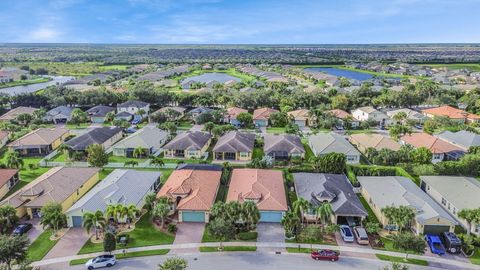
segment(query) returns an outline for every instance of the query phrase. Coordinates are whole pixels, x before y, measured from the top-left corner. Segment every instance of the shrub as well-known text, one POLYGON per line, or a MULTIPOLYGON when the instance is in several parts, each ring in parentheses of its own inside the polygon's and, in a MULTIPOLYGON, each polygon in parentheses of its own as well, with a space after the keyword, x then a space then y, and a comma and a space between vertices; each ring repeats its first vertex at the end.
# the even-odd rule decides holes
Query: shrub
POLYGON ((308 243, 316 243, 321 241, 322 239, 322 233, 320 227, 317 225, 309 225, 303 229, 300 233, 298 237, 301 242, 308 243))
POLYGON ((240 232, 239 234, 238 232, 237 238, 240 240, 246 241, 251 240, 256 240, 258 235, 258 233, 256 232, 240 232))
POLYGON ((172 233, 172 234, 177 232, 177 225, 172 223, 170 223, 167 228, 168 232, 172 233))

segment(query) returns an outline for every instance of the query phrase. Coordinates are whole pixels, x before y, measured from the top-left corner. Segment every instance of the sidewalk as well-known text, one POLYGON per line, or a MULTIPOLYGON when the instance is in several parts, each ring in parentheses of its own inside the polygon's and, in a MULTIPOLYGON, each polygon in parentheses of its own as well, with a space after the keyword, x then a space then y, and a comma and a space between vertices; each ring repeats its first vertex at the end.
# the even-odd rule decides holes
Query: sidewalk
MULTIPOLYGON (((405 257, 405 253, 392 252, 388 251, 345 246, 318 245, 302 244, 291 243, 273 242, 269 243, 265 242, 224 242, 223 246, 256 246, 259 248, 285 248, 289 247, 296 248, 300 246, 302 248, 327 249, 334 249, 346 254, 351 254, 353 258, 359 256, 366 257, 371 257, 371 255, 380 254, 401 257, 405 257)), ((454 267, 451 269, 479 269, 479 267, 473 264, 436 257, 409 254, 407 257, 412 258, 425 260, 431 263, 440 264, 447 266, 454 267)), ((162 245, 133 248, 129 248, 129 252, 165 249, 197 249, 202 246, 215 247, 220 245, 220 243, 190 243, 186 244, 180 244, 162 245)), ((70 260, 90 258, 105 254, 103 252, 89 254, 77 255, 42 260, 32 263, 32 266, 41 266, 72 261, 70 260)), ((112 254, 118 254, 122 252, 122 250, 117 250, 112 254)))

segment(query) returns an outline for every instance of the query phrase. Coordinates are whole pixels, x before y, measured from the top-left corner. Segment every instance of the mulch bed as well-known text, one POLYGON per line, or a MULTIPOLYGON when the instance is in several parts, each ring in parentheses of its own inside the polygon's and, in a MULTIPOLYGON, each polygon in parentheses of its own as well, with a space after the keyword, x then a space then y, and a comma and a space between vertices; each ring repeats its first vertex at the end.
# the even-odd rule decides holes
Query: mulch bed
POLYGON ((381 240, 380 236, 377 234, 370 234, 368 235, 369 241, 369 243, 372 248, 384 248, 384 245, 382 241, 381 240))

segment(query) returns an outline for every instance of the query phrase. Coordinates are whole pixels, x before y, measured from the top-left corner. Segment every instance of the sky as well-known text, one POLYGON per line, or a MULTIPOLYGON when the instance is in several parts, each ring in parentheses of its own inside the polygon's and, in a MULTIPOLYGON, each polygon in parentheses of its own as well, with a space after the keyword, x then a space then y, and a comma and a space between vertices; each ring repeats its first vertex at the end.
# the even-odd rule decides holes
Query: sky
POLYGON ((381 43, 480 43, 480 0, 280 0, 0 0, 0 43, 126 43, 159 44, 358 44, 381 43))

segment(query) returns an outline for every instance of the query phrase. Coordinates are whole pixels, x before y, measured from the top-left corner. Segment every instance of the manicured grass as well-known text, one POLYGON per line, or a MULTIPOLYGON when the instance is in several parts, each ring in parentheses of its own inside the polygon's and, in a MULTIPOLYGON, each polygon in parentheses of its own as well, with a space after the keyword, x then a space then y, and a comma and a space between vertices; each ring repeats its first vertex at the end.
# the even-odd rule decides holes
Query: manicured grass
POLYGON ((301 253, 310 254, 312 250, 311 248, 297 248, 287 247, 286 249, 288 253, 301 253))
POLYGON ((339 245, 335 242, 329 242, 323 240, 325 239, 319 239, 314 241, 306 242, 302 242, 295 239, 288 240, 288 239, 284 241, 288 243, 310 244, 312 244, 327 245, 337 246, 339 245))
POLYGON ((263 148, 257 147, 255 147, 253 151, 252 158, 252 159, 259 158, 257 159, 262 159, 264 155, 264 153, 263 148))
POLYGON ((188 163, 197 164, 201 162, 202 162, 203 159, 163 159, 164 163, 174 163, 176 164, 180 162, 181 163, 188 163))
POLYGON ((375 254, 376 257, 381 260, 386 261, 401 263, 416 264, 414 265, 428 266, 428 261, 420 259, 418 259, 408 258, 406 259, 403 257, 392 256, 380 254, 375 254))
POLYGON ((27 251, 27 258, 30 260, 34 261, 38 261, 42 259, 55 245, 58 241, 52 241, 49 239, 53 232, 49 229, 47 229, 38 236, 38 238, 33 241, 29 247, 27 251))
POLYGON ((416 252, 412 251, 408 251, 396 249, 394 246, 394 244, 393 240, 390 239, 385 237, 380 237, 380 238, 384 245, 384 248, 382 249, 389 251, 405 253, 414 254, 423 254, 423 252, 421 253, 416 252))
POLYGON ((102 168, 100 172, 99 173, 99 179, 102 180, 110 174, 113 170, 114 169, 108 168, 102 168))
POLYGON ((234 251, 241 252, 254 252, 258 249, 257 248, 256 246, 225 246, 224 245, 223 250, 219 250, 218 247, 200 247, 199 250, 201 252, 236 252, 234 251))
MULTIPOLYGON (((135 225, 135 229, 131 232, 127 233, 129 236, 129 241, 127 245, 127 248, 169 244, 173 243, 175 237, 173 235, 156 230, 152 223, 150 221, 150 214, 144 214, 140 219, 135 225)), ((103 243, 92 243, 89 239, 85 244, 80 250, 79 254, 84 254, 103 251, 103 243)), ((122 249, 122 246, 117 246, 117 249, 122 249)))
POLYGON ((49 78, 42 77, 42 78, 33 79, 29 80, 19 80, 11 82, 6 83, 2 83, 0 84, 0 88, 4 88, 11 87, 28 85, 47 82, 53 79, 49 78))
POLYGON ((67 123, 66 125, 67 129, 83 129, 88 128, 91 124, 92 123, 87 123, 73 124, 67 123))
POLYGON ((131 65, 126 65, 117 64, 113 65, 106 65, 98 66, 98 67, 101 71, 118 70, 124 70, 128 69, 131 65))
MULTIPOLYGON (((131 258, 140 257, 150 256, 161 255, 165 255, 171 250, 167 249, 160 249, 158 250, 153 250, 143 251, 131 252, 124 254, 126 255, 120 254, 116 254, 115 256, 118 260, 131 258)), ((70 261, 70 266, 85 264, 87 261, 91 259, 92 258, 88 258, 84 259, 78 259, 70 261)))
POLYGON ((475 251, 475 253, 470 257, 469 258, 469 259, 471 263, 476 265, 480 265, 480 250, 478 247, 475 251))
POLYGON ((266 129, 267 133, 280 134, 284 134, 286 132, 284 127, 267 127, 266 129))
POLYGON ((62 152, 57 154, 51 161, 54 162, 65 162, 69 159, 68 158, 66 153, 62 151, 62 152))
MULTIPOLYGON (((202 239, 202 243, 213 242, 221 242, 220 240, 215 238, 209 234, 207 228, 205 228, 203 234, 202 239)), ((222 241, 225 242, 256 242, 256 239, 250 240, 245 240, 231 239, 227 241, 222 241)))
POLYGON ((418 64, 421 66, 428 66, 436 68, 441 67, 446 67, 449 69, 468 69, 472 71, 480 71, 480 64, 476 63, 454 63, 452 64, 418 64))
POLYGON ((146 161, 148 159, 146 158, 130 158, 122 156, 119 156, 109 155, 108 161, 114 163, 124 163, 128 161, 135 161, 139 163, 142 163, 146 161))
POLYGON ((185 121, 181 121, 177 126, 177 129, 180 130, 188 130, 193 127, 193 124, 189 122, 185 121))

